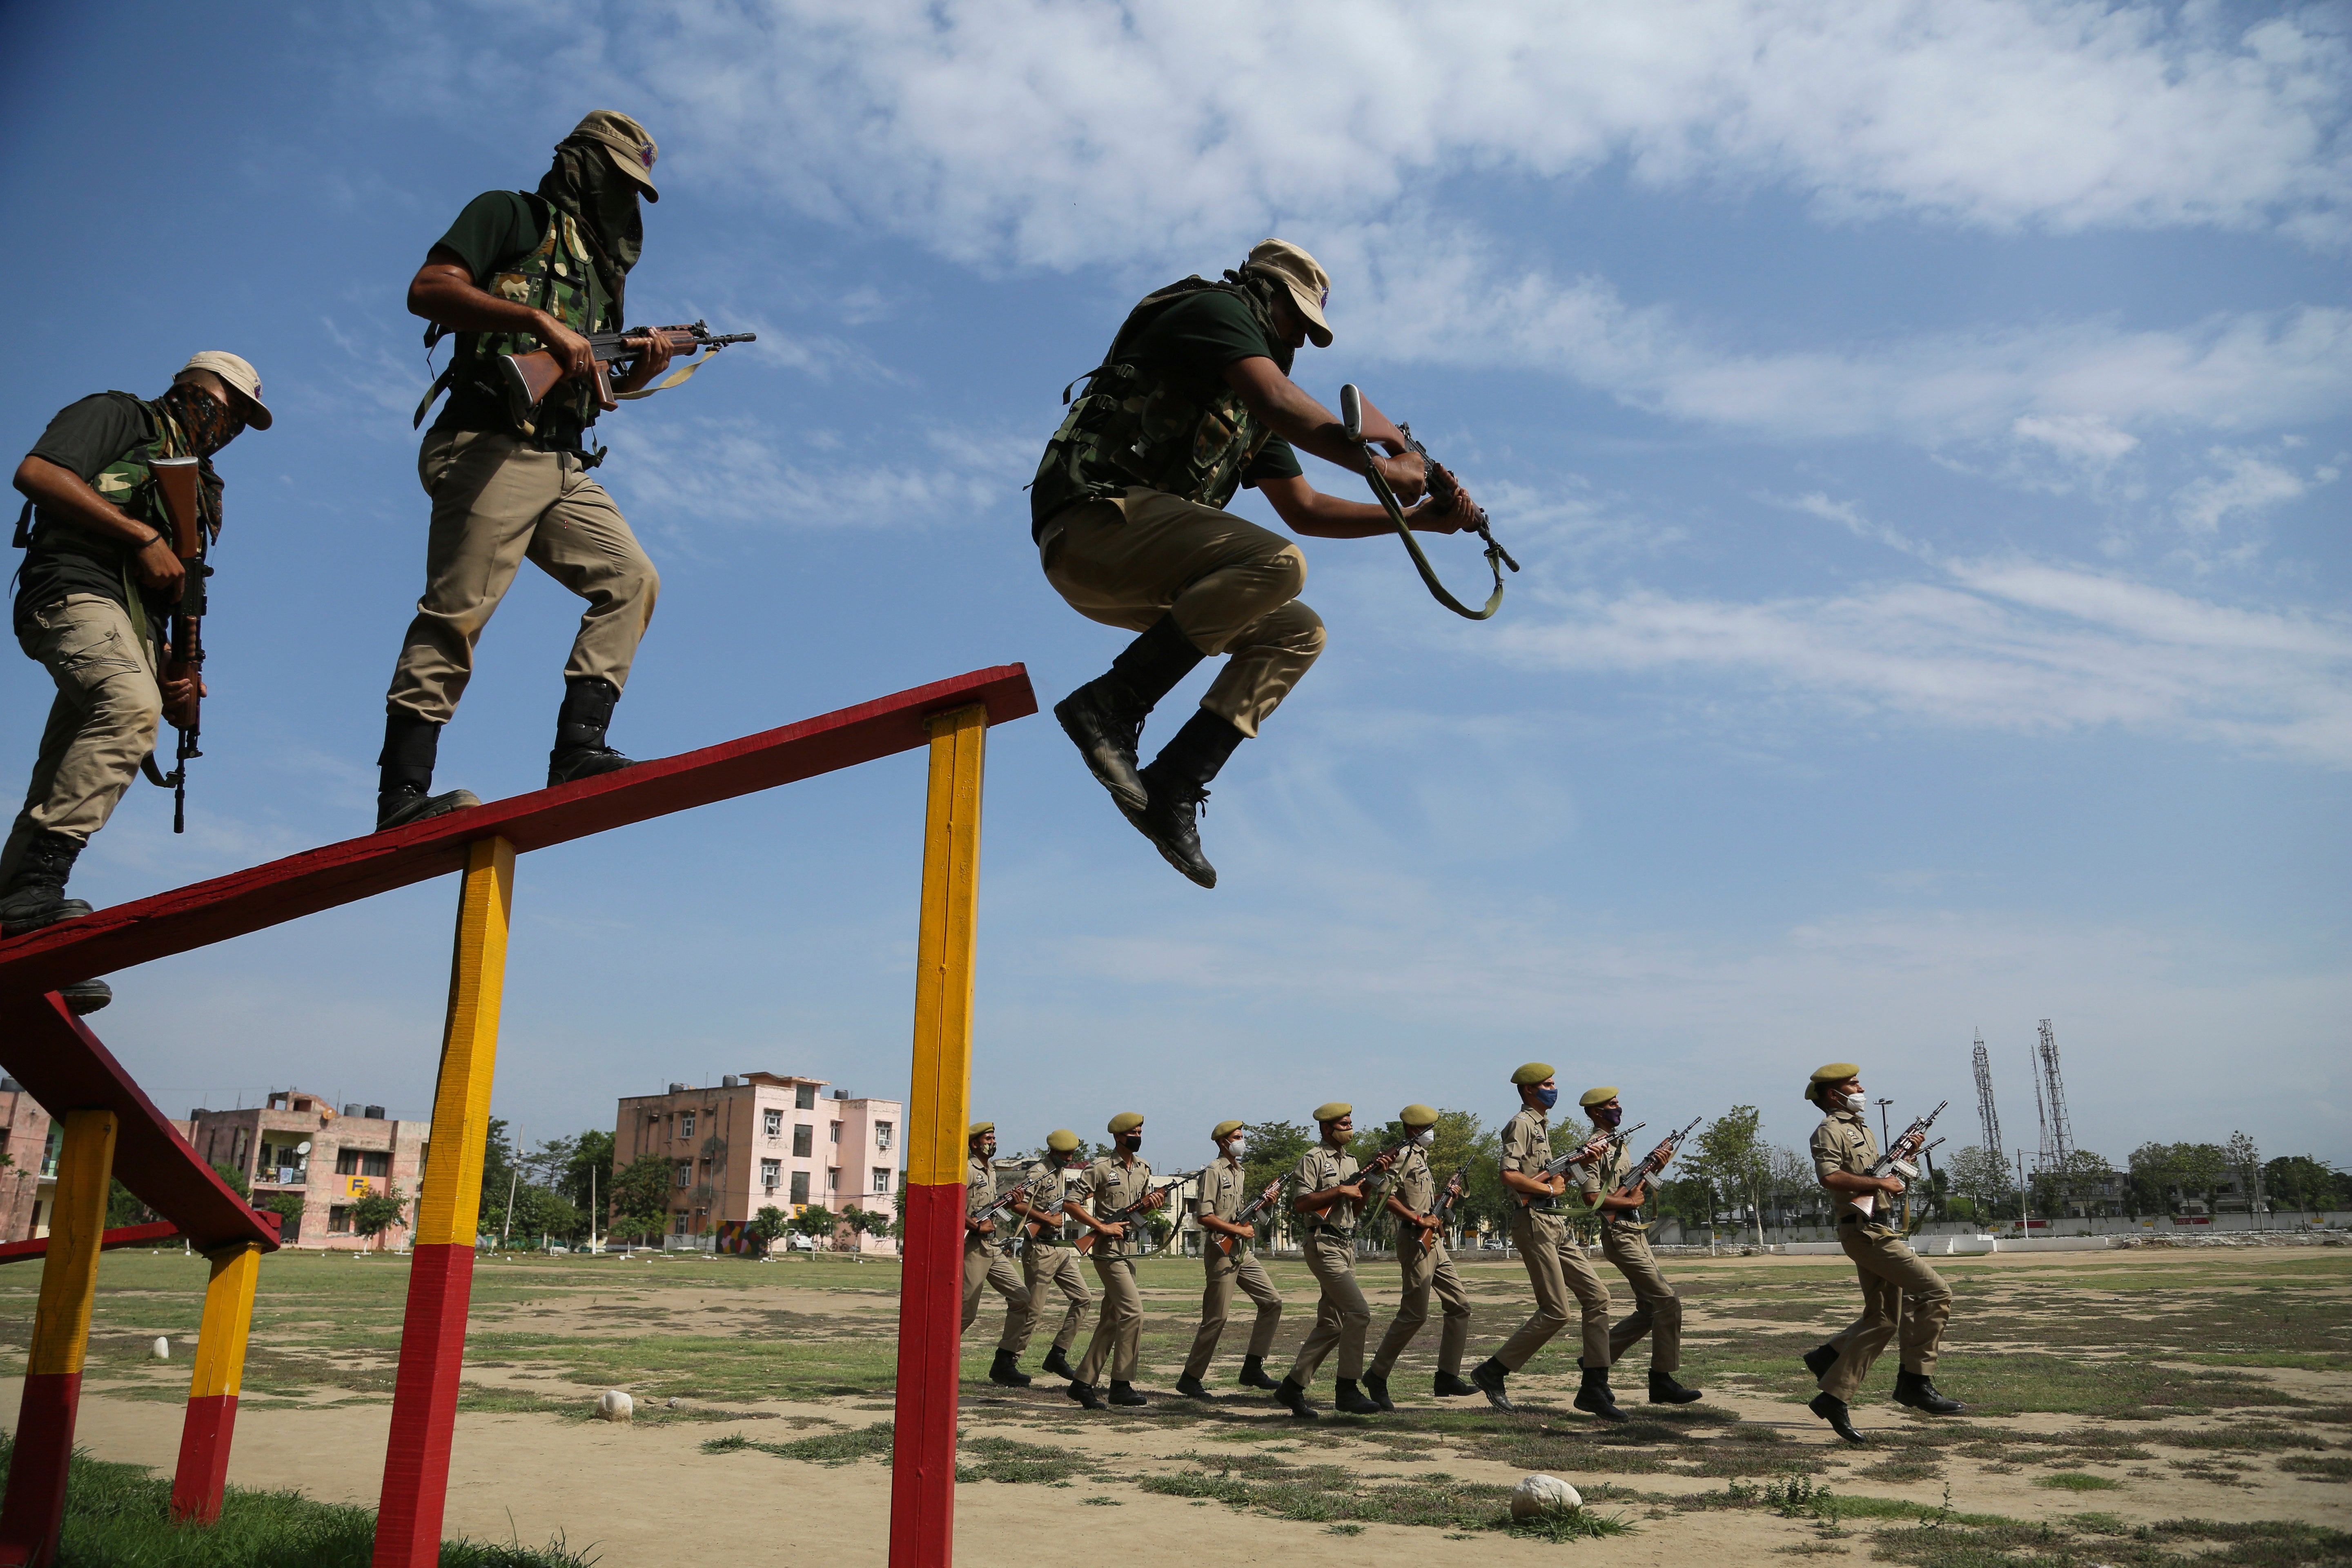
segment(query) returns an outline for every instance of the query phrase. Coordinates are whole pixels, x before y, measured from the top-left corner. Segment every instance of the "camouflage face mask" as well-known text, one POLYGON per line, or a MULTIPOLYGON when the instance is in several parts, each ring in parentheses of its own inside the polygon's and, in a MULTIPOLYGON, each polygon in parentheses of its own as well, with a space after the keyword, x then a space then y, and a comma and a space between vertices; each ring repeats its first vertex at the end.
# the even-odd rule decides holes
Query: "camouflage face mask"
POLYGON ((208 457, 219 451, 243 429, 243 423, 226 405, 202 388, 187 383, 175 383, 160 401, 186 437, 195 456, 208 457))
POLYGON ((641 257, 643 231, 638 186, 620 173, 599 143, 583 140, 559 144, 553 164, 540 184, 537 194, 559 210, 567 213, 585 230, 598 254, 601 275, 616 318, 623 312, 626 275, 641 257))

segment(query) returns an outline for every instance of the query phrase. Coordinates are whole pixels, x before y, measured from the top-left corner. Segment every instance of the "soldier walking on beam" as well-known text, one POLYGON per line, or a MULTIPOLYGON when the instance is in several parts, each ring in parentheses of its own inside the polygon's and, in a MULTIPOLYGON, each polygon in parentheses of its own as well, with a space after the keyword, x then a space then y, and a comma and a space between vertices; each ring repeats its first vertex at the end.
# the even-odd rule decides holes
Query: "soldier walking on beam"
MULTIPOLYGON (((1323 495, 1305 480, 1294 447, 1360 474, 1370 462, 1406 502, 1423 495, 1426 469, 1391 421, 1367 405, 1363 430, 1392 456, 1378 457, 1346 438, 1342 423, 1288 378, 1296 351, 1308 341, 1328 347, 1328 275, 1304 249, 1275 237, 1255 246, 1244 266, 1214 281, 1194 276, 1153 292, 1132 310, 1046 449, 1032 488, 1033 535, 1047 581, 1081 616, 1139 634, 1107 671, 1055 705, 1055 716, 1124 815, 1181 873, 1207 889, 1217 878, 1199 842, 1197 815, 1210 782, 1316 660, 1326 642, 1322 620, 1297 598, 1306 580, 1306 559, 1297 545, 1223 510, 1243 485, 1258 487, 1293 532, 1326 538, 1364 538, 1391 531, 1382 508, 1323 495), (1145 717, 1204 657, 1228 656, 1201 703, 1148 766, 1137 766, 1145 717)), ((1428 501, 1408 515, 1414 530, 1453 533, 1477 512, 1474 502, 1440 510, 1428 501)))

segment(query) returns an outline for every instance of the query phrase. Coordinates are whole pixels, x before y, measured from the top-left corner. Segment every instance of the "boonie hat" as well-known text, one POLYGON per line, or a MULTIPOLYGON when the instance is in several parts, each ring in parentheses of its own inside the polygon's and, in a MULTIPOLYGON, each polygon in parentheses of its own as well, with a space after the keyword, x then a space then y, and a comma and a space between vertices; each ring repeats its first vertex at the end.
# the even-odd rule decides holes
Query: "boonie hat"
POLYGON ((1127 1112, 1114 1116, 1108 1124, 1108 1131, 1114 1135, 1136 1130, 1143 1125, 1145 1119, 1141 1113, 1127 1112))
POLYGON ((1056 1130, 1047 1135, 1046 1147, 1053 1152, 1066 1153, 1076 1151, 1080 1146, 1082 1141, 1075 1131, 1068 1130, 1056 1130))
POLYGON ((1287 288, 1307 325, 1308 338, 1318 347, 1328 347, 1333 336, 1324 313, 1331 280, 1323 268, 1304 249, 1280 238, 1269 237, 1253 247, 1246 264, 1279 279, 1287 288))
POLYGON ((1803 1097, 1818 1105, 1820 1092, 1823 1086, 1843 1081, 1859 1076, 1861 1068, 1857 1063, 1831 1063, 1817 1068, 1810 1079, 1803 1097))
POLYGON ((1619 1091, 1615 1086, 1601 1086, 1587 1090, 1580 1098, 1579 1103, 1580 1107, 1588 1109, 1604 1103, 1612 1099, 1617 1098, 1619 1091))
POLYGON ((194 370, 207 371, 218 376, 251 404, 254 415, 245 421, 253 429, 265 430, 270 427, 274 417, 262 400, 260 378, 252 365, 240 356, 222 351, 204 351, 194 354, 182 369, 181 374, 194 370))
POLYGON ((1400 1114, 1400 1121, 1408 1126, 1422 1127, 1433 1126, 1440 1115, 1433 1108, 1422 1104, 1416 1103, 1405 1106, 1400 1114))
POLYGON ((657 145, 638 121, 615 110, 601 110, 589 113, 565 140, 593 140, 607 149, 623 174, 640 185, 647 200, 659 200, 649 172, 657 156, 657 145))
POLYGON ((1514 1085, 1522 1086, 1538 1084, 1555 1076, 1555 1069, 1551 1065, 1538 1062, 1529 1062, 1523 1065, 1513 1072, 1510 1080, 1514 1085))
POLYGON ((1319 1106, 1313 1113, 1313 1119, 1320 1124, 1352 1115, 1352 1105, 1348 1102, 1332 1101, 1319 1106))
POLYGON ((1246 1124, 1237 1120, 1228 1120, 1218 1123, 1212 1129, 1212 1137, 1213 1141, 1221 1141, 1229 1135, 1243 1129, 1246 1124))

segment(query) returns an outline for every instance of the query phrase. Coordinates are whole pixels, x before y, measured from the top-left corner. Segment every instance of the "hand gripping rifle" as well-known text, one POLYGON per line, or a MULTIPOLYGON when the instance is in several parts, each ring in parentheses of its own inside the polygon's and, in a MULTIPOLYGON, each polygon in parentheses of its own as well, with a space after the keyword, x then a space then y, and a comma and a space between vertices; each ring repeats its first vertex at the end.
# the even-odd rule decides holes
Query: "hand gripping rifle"
MULTIPOLYGON (((608 411, 617 406, 617 400, 641 398, 682 384, 726 345, 756 341, 756 333, 711 334, 702 320, 688 326, 656 329, 639 328, 590 334, 598 407, 608 411), (702 349, 702 356, 654 385, 617 395, 611 389, 609 365, 646 351, 656 338, 665 341, 673 353, 702 349)), ((542 350, 528 353, 500 356, 493 367, 499 390, 504 395, 509 413, 519 426, 528 429, 537 407, 563 376, 563 368, 551 351, 542 350)))
POLYGON ((1016 1201, 1031 1200, 1041 1192, 1048 1182, 1057 1182, 1062 1173, 1049 1169, 1000 1196, 992 1205, 974 1218, 974 1223, 994 1223, 1010 1215, 1016 1201))
POLYGON ((1421 1245, 1424 1252, 1431 1249, 1444 1234, 1454 1205, 1465 1191, 1470 1165, 1466 1161, 1446 1183, 1432 1213, 1432 1216, 1437 1223, 1433 1228, 1423 1228, 1421 1232, 1421 1245))
MULTIPOLYGON (((1155 1185, 1134 1202, 1108 1214, 1096 1216, 1104 1223, 1124 1224, 1150 1205, 1153 1202, 1202 1174, 1208 1167, 1202 1168, 1172 1177, 1155 1185)), ((1075 1248, 1081 1253, 1089 1253, 1098 1234, 1089 1228, 1076 1239, 1075 1248)))
POLYGON ((184 833, 184 802, 188 762, 202 755, 199 746, 205 655, 200 626, 206 610, 205 580, 214 573, 205 557, 218 530, 217 518, 207 526, 199 500, 203 488, 199 458, 152 458, 150 464, 157 492, 171 526, 171 543, 185 572, 181 597, 172 611, 168 658, 161 661, 164 683, 185 678, 192 687, 184 709, 186 723, 173 722, 178 732, 174 769, 166 775, 156 768, 152 753, 141 764, 149 781, 174 791, 173 833, 184 833))
MULTIPOLYGON (((1594 1163, 1622 1148, 1632 1133, 1645 1126, 1647 1122, 1639 1122, 1608 1135, 1604 1151, 1595 1153, 1587 1153, 1591 1140, 1586 1141, 1569 1152, 1547 1163, 1542 1173, 1547 1177, 1562 1175, 1575 1166, 1594 1163)), ((1529 1206, 1535 1199, 1528 1194, 1515 1194, 1522 1207, 1529 1206)))
MULTIPOLYGON (((1277 1174, 1246 1205, 1235 1214, 1231 1223, 1240 1226, 1251 1226, 1276 1202, 1287 1177, 1277 1174)), ((1232 1258, 1244 1238, 1222 1233, 1212 1233, 1210 1245, 1215 1248, 1220 1258, 1232 1258)))
POLYGON ((1926 1134, 1949 1101, 1945 1100, 1926 1115, 1915 1121, 1867 1173, 1874 1177, 1894 1175, 1907 1183, 1918 1174, 1915 1162, 1927 1148, 1936 1146, 1926 1142, 1926 1134))
MULTIPOLYGON (((1368 463, 1366 476, 1370 485, 1404 543, 1424 584, 1440 604, 1466 618, 1482 621, 1496 614, 1504 595, 1503 566, 1517 574, 1521 567, 1492 536, 1486 513, 1471 502, 1465 524, 1486 542, 1485 554, 1494 578, 1494 590, 1482 609, 1473 611, 1450 594, 1439 580, 1413 533, 1397 498, 1376 467, 1368 463)), ((1423 459, 1428 489, 1439 515, 1450 515, 1462 501, 1459 485, 1452 473, 1432 458, 1425 447, 1412 436, 1408 424, 1396 426, 1408 449, 1423 459)), ((1340 388, 1341 421, 1346 438, 1369 453, 1369 445, 1363 432, 1363 401, 1360 390, 1351 383, 1340 388)))
MULTIPOLYGON (((1703 1118, 1694 1118, 1692 1122, 1663 1141, 1641 1163, 1629 1172, 1618 1193, 1627 1194, 1637 1192, 1644 1183, 1654 1180, 1703 1118)), ((1629 1219, 1638 1212, 1636 1208, 1624 1211, 1629 1219)))

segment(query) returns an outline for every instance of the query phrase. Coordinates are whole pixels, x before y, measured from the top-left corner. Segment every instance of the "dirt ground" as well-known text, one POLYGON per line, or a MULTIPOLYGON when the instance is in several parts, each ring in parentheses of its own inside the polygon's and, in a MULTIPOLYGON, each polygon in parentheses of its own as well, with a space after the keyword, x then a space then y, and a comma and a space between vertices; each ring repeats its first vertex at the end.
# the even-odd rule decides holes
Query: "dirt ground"
MULTIPOLYGON (((956 1550, 963 1563, 1033 1568, 1042 1520, 1076 1506, 1124 1509, 1113 1551, 1141 1568, 1199 1561, 1351 1563, 1391 1542, 1436 1563, 1530 1563, 1589 1552, 1628 1564, 1748 1562, 1778 1552, 1943 1564, 1972 1542, 2125 1563, 2214 1550, 2217 1563, 2343 1562, 2352 1523, 2352 1248, 2003 1255, 1946 1268, 1958 1299, 1938 1385, 1972 1405, 1967 1415, 1929 1421, 1888 1402, 1895 1356, 1874 1368, 1857 1413, 1872 1446, 1849 1449, 1802 1407, 1811 1387, 1793 1360, 1854 1311, 1851 1272, 1811 1258, 1670 1262, 1686 1302, 1685 1379, 1708 1391, 1700 1405, 1666 1409, 1642 1403, 1647 1348, 1635 1347, 1614 1378, 1633 1423, 1612 1429, 1572 1410, 1574 1336, 1556 1340, 1513 1384, 1520 1416, 1430 1396, 1433 1322, 1393 1378, 1397 1414, 1302 1423, 1232 1383, 1247 1322, 1230 1324, 1205 1407, 1170 1394, 1197 1309, 1197 1262, 1147 1264, 1142 1412, 1083 1413, 1050 1377, 1017 1392, 981 1381, 1001 1321, 994 1297, 968 1338, 956 1550), (1532 1538, 1498 1529, 1499 1492, 1533 1470, 1562 1476, 1585 1492, 1591 1511, 1633 1527, 1608 1541, 1532 1538), (2252 1537, 2286 1526, 2321 1527, 2255 1555, 2252 1537), (2186 1534, 2147 1529, 2182 1519, 2207 1522, 2186 1534)), ((869 1428, 887 1420, 898 1293, 891 1263, 488 1259, 481 1267, 446 1526, 448 1534, 589 1548, 604 1564, 659 1568, 782 1548, 879 1567, 886 1555, 889 1471, 869 1428), (642 1419, 619 1426, 586 1419, 596 1391, 632 1391, 642 1419)), ((372 1506, 381 1480, 405 1263, 283 1255, 268 1259, 229 1474, 233 1484, 372 1506)), ((171 1469, 205 1267, 177 1254, 113 1254, 105 1264, 78 1439, 98 1457, 171 1469), (156 1334, 173 1335, 175 1366, 146 1358, 156 1334)), ((1465 1265, 1475 1304, 1470 1359, 1484 1356, 1528 1310, 1524 1275, 1501 1262, 1465 1265)), ((0 1352, 18 1370, 38 1271, 0 1276, 0 1352)), ((1312 1282, 1291 1264, 1276 1268, 1289 1306, 1271 1363, 1284 1365, 1312 1317, 1312 1282)), ((1378 1336, 1396 1295, 1393 1263, 1367 1262, 1378 1336)), ((1034 1372, 1051 1326, 1023 1358, 1034 1372)))

